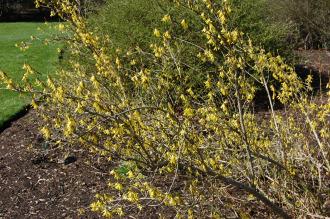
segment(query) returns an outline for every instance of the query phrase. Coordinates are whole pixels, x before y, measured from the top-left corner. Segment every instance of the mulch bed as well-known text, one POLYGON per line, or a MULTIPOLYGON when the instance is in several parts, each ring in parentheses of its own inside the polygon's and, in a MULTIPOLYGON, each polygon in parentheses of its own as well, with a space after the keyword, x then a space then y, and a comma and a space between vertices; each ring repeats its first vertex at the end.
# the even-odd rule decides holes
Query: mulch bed
POLYGON ((106 186, 110 167, 99 164, 99 158, 77 149, 72 148, 67 150, 56 148, 47 148, 46 143, 38 133, 37 127, 38 119, 34 112, 30 112, 25 116, 15 122, 7 129, 0 134, 0 219, 5 218, 97 218, 100 217, 89 211, 89 205, 92 201, 96 192, 102 192, 106 186))
POLYGON ((300 51, 295 51, 295 54, 303 60, 300 61, 306 65, 318 70, 319 72, 328 73, 328 77, 329 76, 330 66, 330 51, 326 50, 298 50, 300 51))

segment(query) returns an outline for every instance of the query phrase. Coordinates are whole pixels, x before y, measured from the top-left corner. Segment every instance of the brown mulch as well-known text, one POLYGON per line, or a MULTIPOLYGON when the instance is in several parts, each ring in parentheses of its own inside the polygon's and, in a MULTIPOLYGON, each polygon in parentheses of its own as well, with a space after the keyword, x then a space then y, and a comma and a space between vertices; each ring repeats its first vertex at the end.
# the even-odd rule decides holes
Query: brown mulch
POLYGON ((296 71, 298 75, 302 76, 304 80, 308 74, 312 74, 314 82, 313 81, 312 86, 315 88, 325 88, 327 83, 329 82, 330 76, 330 51, 326 50, 299 50, 294 52, 296 56, 298 59, 299 65, 296 65, 296 71))
POLYGON ((330 68, 330 51, 326 50, 298 50, 300 51, 295 51, 295 54, 302 59, 302 63, 308 66, 312 67, 320 72, 324 74, 328 73, 329 76, 330 68))
POLYGON ((101 165, 97 166, 99 159, 96 157, 78 149, 65 150, 58 148, 48 148, 47 144, 38 133, 37 126, 38 120, 34 112, 27 113, 27 115, 13 123, 13 125, 0 134, 0 219, 9 218, 100 218, 97 215, 89 211, 89 205, 92 201, 96 192, 102 192, 106 186, 109 177, 107 173, 111 168, 101 165))

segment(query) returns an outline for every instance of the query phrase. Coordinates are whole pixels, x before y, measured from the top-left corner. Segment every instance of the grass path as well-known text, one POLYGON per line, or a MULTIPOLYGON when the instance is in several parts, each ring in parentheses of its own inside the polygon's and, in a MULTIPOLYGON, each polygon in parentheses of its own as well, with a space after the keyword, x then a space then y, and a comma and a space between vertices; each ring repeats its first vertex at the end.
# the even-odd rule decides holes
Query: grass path
MULTIPOLYGON (((49 27, 53 27, 56 25, 51 23, 47 25, 42 23, 0 23, 0 70, 4 71, 14 79, 18 81, 21 77, 23 73, 22 67, 24 63, 28 63, 38 71, 45 75, 52 73, 55 69, 58 60, 57 49, 57 45, 44 45, 43 41, 56 33, 55 29, 49 27), (31 36, 35 37, 39 40, 34 40, 30 46, 30 48, 24 52, 20 51, 21 50, 14 45, 22 42, 31 41, 31 36)), ((0 90, 0 127, 9 119, 22 109, 23 107, 27 105, 29 101, 29 97, 23 97, 11 91, 0 90)))

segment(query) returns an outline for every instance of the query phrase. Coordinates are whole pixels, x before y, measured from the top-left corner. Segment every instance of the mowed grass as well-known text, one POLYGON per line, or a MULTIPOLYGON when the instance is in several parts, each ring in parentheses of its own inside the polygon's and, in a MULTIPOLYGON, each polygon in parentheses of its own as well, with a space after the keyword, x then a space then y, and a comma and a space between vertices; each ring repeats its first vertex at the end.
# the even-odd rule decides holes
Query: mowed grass
MULTIPOLYGON (((51 39, 56 34, 55 23, 43 24, 45 23, 0 23, 0 69, 16 81, 19 81, 23 74, 23 70, 22 67, 24 63, 30 64, 32 67, 45 76, 54 72, 58 61, 58 57, 57 48, 60 44, 53 44, 45 45, 44 43, 45 39, 51 39), (27 42, 31 43, 30 48, 23 52, 14 45, 23 42, 27 42), (38 39, 31 41, 31 35, 38 39)), ((0 89, 0 128, 7 121, 14 116, 26 106, 29 102, 29 97, 20 95, 14 92, 0 89)), ((5 87, 0 85, 0 88, 5 87)))

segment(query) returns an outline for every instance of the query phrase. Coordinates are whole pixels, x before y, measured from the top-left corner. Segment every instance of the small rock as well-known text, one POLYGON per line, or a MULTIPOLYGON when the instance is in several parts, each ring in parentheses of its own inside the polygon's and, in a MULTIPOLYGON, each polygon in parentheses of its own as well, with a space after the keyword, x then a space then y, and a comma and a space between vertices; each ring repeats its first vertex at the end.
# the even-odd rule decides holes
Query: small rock
POLYGON ((44 156, 38 156, 40 157, 36 157, 35 159, 32 159, 32 163, 35 165, 38 165, 39 164, 48 162, 48 158, 44 156))
POLYGON ((74 156, 68 156, 64 161, 64 165, 67 165, 73 163, 77 161, 77 158, 74 156))

